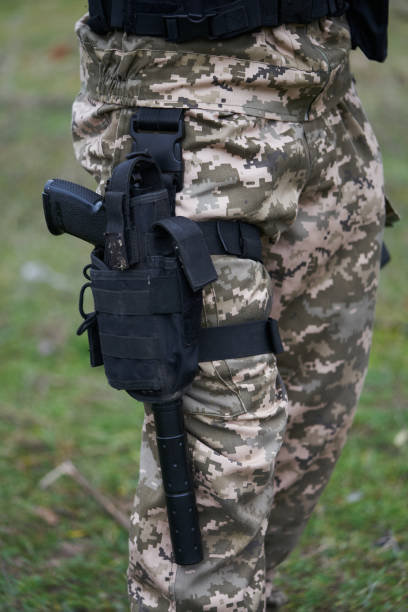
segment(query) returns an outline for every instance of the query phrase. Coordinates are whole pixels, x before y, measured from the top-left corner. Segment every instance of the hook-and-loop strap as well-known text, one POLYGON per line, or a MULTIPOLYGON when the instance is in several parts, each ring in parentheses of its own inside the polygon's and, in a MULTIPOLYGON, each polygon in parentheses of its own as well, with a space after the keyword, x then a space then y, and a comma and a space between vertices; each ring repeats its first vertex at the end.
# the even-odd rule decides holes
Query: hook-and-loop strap
MULTIPOLYGON (((276 321, 270 318, 265 321, 258 321, 237 325, 230 325, 222 327, 202 328, 199 337, 199 362, 215 361, 240 358, 270 353, 279 354, 283 349, 276 321)), ((101 348, 104 355, 124 359, 137 359, 141 360, 152 359, 160 359, 163 351, 159 337, 155 336, 144 337, 140 336, 125 336, 114 334, 100 333, 101 348)))
POLYGON ((197 223, 185 217, 177 216, 161 220, 155 223, 153 227, 162 229, 171 236, 175 245, 175 250, 180 261, 185 275, 193 292, 197 291, 217 279, 217 274, 211 259, 205 239, 197 223))
POLYGON ((221 327, 202 328, 200 332, 199 341, 199 360, 200 362, 239 358, 263 354, 273 353, 278 354, 283 352, 283 348, 279 333, 277 321, 269 317, 267 320, 257 321, 236 325, 228 325, 221 327))

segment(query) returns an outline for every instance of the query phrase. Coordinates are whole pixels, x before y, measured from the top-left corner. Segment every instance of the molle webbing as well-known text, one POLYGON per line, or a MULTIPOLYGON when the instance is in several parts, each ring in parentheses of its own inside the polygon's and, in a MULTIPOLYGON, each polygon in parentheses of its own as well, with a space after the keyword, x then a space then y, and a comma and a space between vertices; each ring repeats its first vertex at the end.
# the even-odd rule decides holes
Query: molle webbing
POLYGON ((179 11, 180 2, 159 2, 155 0, 141 2, 136 0, 89 0, 89 26, 96 32, 102 34, 114 29, 123 30, 131 34, 163 37, 172 42, 182 42, 198 38, 220 39, 232 37, 263 26, 275 27, 285 23, 308 23, 323 17, 341 15, 347 10, 349 4, 344 0, 239 0, 229 1, 211 0, 207 1, 197 0, 187 0, 183 4, 185 10, 179 11))

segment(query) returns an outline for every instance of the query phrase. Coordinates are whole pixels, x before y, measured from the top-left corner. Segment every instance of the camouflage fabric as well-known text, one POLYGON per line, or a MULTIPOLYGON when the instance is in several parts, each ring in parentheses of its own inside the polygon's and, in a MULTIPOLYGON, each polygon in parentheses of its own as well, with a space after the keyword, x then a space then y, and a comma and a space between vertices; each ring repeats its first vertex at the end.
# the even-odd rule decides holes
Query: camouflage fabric
POLYGON ((132 611, 262 611, 273 599, 273 570, 292 549, 330 475, 344 443, 366 372, 371 337, 384 215, 382 168, 377 143, 356 95, 348 64, 350 34, 344 18, 320 20, 307 26, 296 25, 267 28, 226 41, 196 41, 179 45, 156 38, 129 36, 119 32, 97 37, 81 19, 76 28, 81 41, 82 89, 73 106, 74 149, 82 165, 94 175, 102 192, 114 166, 130 152, 129 119, 137 106, 176 106, 186 108, 186 137, 182 144, 185 163, 184 189, 177 195, 176 212, 196 220, 238 218, 256 224, 263 233, 264 263, 227 256, 213 256, 219 279, 204 291, 203 326, 218 326, 265 318, 270 312, 278 318, 286 351, 277 362, 289 394, 289 404, 280 382, 274 354, 200 364, 199 372, 183 401, 204 546, 204 562, 191 567, 177 567, 173 561, 151 409, 146 405, 140 461, 140 476, 132 519, 128 581, 132 611))

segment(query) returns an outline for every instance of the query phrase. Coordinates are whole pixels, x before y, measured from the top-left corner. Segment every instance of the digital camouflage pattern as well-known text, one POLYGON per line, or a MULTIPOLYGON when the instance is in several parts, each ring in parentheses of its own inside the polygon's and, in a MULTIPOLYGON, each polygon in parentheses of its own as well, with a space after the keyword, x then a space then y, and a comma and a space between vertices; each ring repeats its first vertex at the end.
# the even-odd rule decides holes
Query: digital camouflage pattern
POLYGON ((382 167, 377 143, 354 89, 348 65, 350 35, 344 18, 324 19, 307 26, 295 25, 264 29, 226 41, 196 41, 178 45, 155 38, 129 36, 119 32, 100 37, 91 32, 83 19, 76 26, 81 42, 82 89, 73 106, 74 149, 83 166, 95 176, 101 192, 114 167, 130 152, 129 120, 137 106, 176 106, 186 108, 186 137, 182 144, 185 163, 184 189, 178 194, 176 212, 196 220, 238 218, 258 225, 263 234, 264 264, 228 256, 213 257, 219 279, 204 290, 203 326, 216 326, 264 318, 271 312, 279 321, 285 352, 277 361, 289 394, 289 405, 278 376, 274 354, 200 364, 200 370, 183 401, 204 546, 204 562, 183 568, 173 562, 151 409, 146 405, 140 464, 140 477, 132 520, 128 577, 132 611, 262 612, 273 604, 273 570, 293 548, 332 471, 345 440, 364 379, 370 346, 384 216, 382 167))

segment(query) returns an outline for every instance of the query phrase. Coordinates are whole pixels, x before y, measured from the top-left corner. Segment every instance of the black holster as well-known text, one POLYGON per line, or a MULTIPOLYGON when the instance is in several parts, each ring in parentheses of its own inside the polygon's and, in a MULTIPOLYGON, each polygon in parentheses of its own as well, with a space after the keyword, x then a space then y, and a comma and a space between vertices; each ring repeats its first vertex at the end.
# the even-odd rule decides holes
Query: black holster
POLYGON ((173 205, 165 188, 159 167, 147 152, 132 154, 129 159, 115 168, 105 194, 106 226, 104 248, 96 247, 92 253, 90 269, 86 271, 88 281, 81 292, 80 309, 85 319, 78 332, 88 331, 92 366, 103 364, 108 381, 115 389, 125 389, 133 398, 151 403, 154 414, 158 448, 175 562, 183 565, 194 564, 202 560, 202 546, 192 477, 188 459, 181 398, 185 389, 192 382, 198 367, 203 287, 217 278, 204 237, 198 225, 187 218, 172 216, 173 205), (96 312, 86 315, 83 310, 84 290, 91 286, 96 312))
POLYGON ((239 220, 209 220, 199 223, 174 214, 176 193, 183 187, 183 171, 181 141, 183 134, 183 109, 138 109, 131 122, 131 133, 135 143, 133 153, 114 169, 103 200, 99 195, 67 181, 54 179, 46 183, 43 195, 44 213, 49 230, 56 235, 66 232, 88 241, 94 245, 90 264, 83 270, 87 280, 80 293, 80 312, 84 320, 77 333, 88 332, 91 366, 104 365, 109 384, 117 389, 124 389, 135 399, 150 403, 154 414, 159 455, 167 506, 171 539, 176 563, 183 565, 199 563, 203 558, 201 538, 182 410, 182 396, 197 372, 198 362, 242 357, 282 351, 276 320, 269 319, 216 328, 201 328, 202 289, 218 278, 209 253, 231 255, 261 261, 260 231, 255 227, 239 220), (96 312, 84 313, 84 293, 90 287, 93 293, 96 312))

